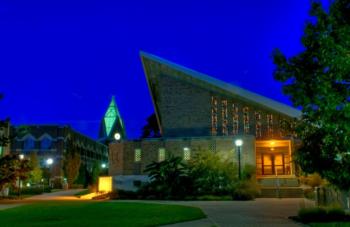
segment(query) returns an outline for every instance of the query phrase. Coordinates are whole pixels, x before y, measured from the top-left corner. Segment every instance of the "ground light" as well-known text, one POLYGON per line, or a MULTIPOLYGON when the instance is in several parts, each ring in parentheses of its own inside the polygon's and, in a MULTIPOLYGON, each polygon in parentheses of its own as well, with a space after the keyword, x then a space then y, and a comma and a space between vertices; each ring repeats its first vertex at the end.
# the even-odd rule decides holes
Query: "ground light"
POLYGON ((99 177, 98 189, 98 193, 99 192, 107 193, 112 192, 112 178, 111 176, 107 176, 105 177, 99 177))
POLYGON ((237 139, 236 141, 235 139, 235 144, 237 148, 238 154, 238 176, 240 180, 241 178, 241 154, 240 156, 241 151, 241 147, 243 144, 243 140, 239 139, 237 139))

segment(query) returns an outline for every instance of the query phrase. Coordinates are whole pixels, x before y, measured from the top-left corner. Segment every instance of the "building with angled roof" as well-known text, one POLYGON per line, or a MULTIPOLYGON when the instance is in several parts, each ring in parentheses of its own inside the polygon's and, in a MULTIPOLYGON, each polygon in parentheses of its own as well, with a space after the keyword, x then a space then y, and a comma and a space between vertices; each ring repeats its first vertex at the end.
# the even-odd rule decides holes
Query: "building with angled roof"
MULTIPOLYGON (((171 155, 180 156, 187 160, 197 153, 203 150, 209 150, 213 152, 234 152, 235 162, 238 162, 238 149, 233 142, 238 139, 244 140, 241 149, 241 165, 255 165, 258 181, 265 185, 273 185, 277 176, 280 180, 281 186, 298 186, 296 175, 296 169, 293 163, 292 154, 296 143, 290 130, 293 126, 294 119, 301 117, 301 111, 263 96, 239 87, 219 80, 147 53, 141 52, 141 59, 157 119, 161 132, 161 138, 126 141, 110 144, 110 174, 120 178, 131 179, 133 175, 138 179, 146 174, 142 171, 153 161, 160 161, 171 155)), ((126 188, 131 185, 130 180, 124 184, 126 188)))
POLYGON ((120 139, 124 140, 125 138, 126 140, 126 132, 124 126, 124 124, 115 101, 115 97, 113 96, 111 101, 103 118, 100 125, 99 140, 100 142, 106 144, 107 146, 110 142, 115 140, 115 135, 117 132, 120 136, 120 139))

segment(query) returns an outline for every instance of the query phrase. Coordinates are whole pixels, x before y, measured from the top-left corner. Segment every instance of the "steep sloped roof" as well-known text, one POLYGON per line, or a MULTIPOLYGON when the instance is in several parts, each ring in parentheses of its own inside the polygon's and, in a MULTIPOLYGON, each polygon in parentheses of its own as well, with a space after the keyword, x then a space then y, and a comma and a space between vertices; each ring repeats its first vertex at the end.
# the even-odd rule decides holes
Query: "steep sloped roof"
MULTIPOLYGON (((227 83, 207 75, 185 67, 169 61, 154 55, 141 51, 140 53, 143 64, 145 65, 144 58, 158 63, 162 65, 165 65, 172 69, 183 73, 183 75, 199 80, 211 86, 214 86, 225 91, 237 96, 239 96, 254 103, 261 105, 276 111, 284 114, 290 117, 298 118, 302 115, 300 111, 285 104, 276 101, 253 92, 247 90, 232 84, 227 83)), ((149 76, 145 70, 146 77, 150 77, 149 76)))

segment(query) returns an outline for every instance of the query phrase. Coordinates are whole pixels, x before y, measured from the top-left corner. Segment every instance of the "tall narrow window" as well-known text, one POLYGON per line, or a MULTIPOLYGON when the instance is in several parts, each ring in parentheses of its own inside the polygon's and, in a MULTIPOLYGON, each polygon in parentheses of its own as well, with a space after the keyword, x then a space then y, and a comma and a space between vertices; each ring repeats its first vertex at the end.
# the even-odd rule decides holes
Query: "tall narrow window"
POLYGON ((158 161, 160 162, 165 160, 165 154, 166 156, 165 152, 165 149, 163 148, 159 148, 158 153, 158 161))
POLYGON ((243 110, 243 117, 244 129, 244 133, 247 134, 249 133, 249 109, 248 107, 244 107, 243 110))
POLYGON ((228 113, 227 104, 228 104, 227 100, 222 100, 221 105, 222 103, 221 113, 222 111, 222 135, 228 135, 228 113))
POLYGON ((3 147, 1 145, 0 147, 0 157, 2 157, 3 151, 3 147))
POLYGON ((190 148, 186 147, 183 149, 183 158, 186 162, 187 161, 191 159, 191 152, 190 148))
POLYGON ((30 137, 28 138, 24 141, 24 150, 26 151, 30 151, 28 150, 34 149, 35 143, 34 139, 30 137))
POLYGON ((134 156, 134 161, 136 162, 140 162, 141 160, 141 149, 135 149, 134 153, 135 151, 134 156))
POLYGON ((256 130, 255 134, 257 138, 261 138, 262 137, 261 122, 261 113, 258 111, 256 111, 255 114, 255 128, 256 130))
POLYGON ((232 133, 233 135, 237 135, 239 131, 239 109, 237 105, 233 104, 232 105, 232 110, 233 128, 232 133))
POLYGON ((216 97, 212 96, 211 111, 211 134, 214 136, 218 135, 217 134, 217 101, 216 97))
POLYGON ((269 137, 273 137, 273 115, 271 114, 267 114, 267 132, 269 137))
POLYGON ((42 150, 47 150, 51 148, 52 142, 50 138, 46 137, 45 137, 41 140, 41 144, 40 145, 42 150))

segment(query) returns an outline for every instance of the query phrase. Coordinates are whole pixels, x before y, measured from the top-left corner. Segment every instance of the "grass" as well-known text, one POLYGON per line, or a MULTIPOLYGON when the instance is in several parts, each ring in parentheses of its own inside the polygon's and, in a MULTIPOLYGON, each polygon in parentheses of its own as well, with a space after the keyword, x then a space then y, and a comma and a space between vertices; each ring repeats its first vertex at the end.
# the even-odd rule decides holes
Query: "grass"
POLYGON ((0 211, 1 227, 12 226, 63 226, 67 227, 72 226, 126 226, 130 227, 135 226, 156 226, 198 219, 205 218, 204 213, 198 208, 176 205, 152 204, 147 203, 115 202, 45 202, 41 203, 31 204, 9 209, 0 211))
POLYGON ((308 224, 312 227, 350 227, 350 223, 348 222, 331 222, 329 223, 310 223, 308 224))

